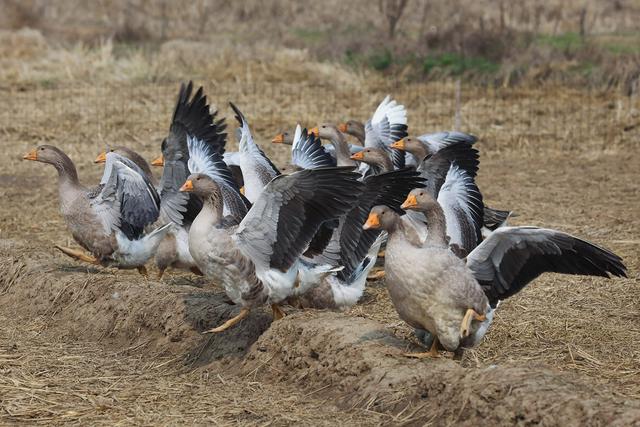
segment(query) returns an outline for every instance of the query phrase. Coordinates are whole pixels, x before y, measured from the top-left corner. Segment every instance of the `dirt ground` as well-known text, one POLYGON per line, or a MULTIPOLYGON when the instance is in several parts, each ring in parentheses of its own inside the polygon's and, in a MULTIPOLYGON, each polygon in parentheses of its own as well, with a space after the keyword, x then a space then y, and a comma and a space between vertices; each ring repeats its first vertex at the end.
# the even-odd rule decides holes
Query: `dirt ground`
MULTIPOLYGON (((640 191, 638 185, 640 162, 638 101, 615 95, 557 88, 505 90, 464 88, 461 101, 461 127, 480 136, 481 167, 478 182, 488 205, 516 210, 515 224, 531 224, 564 230, 612 249, 624 258, 630 278, 612 280, 547 274, 501 305, 491 330, 480 347, 465 354, 463 360, 408 361, 397 354, 416 345, 410 329, 400 321, 389 300, 383 282, 370 283, 362 302, 345 314, 316 312, 294 313, 269 329, 270 314, 257 312, 233 330, 214 338, 199 333, 231 315, 234 310, 216 288, 193 275, 173 273, 162 282, 142 279, 134 273, 80 266, 52 249, 54 244, 73 245, 58 212, 54 169, 45 165, 20 160, 22 154, 39 143, 55 144, 71 155, 85 184, 96 183, 102 170, 91 161, 108 144, 129 145, 150 159, 158 152, 160 139, 166 131, 179 81, 160 73, 159 82, 140 81, 128 74, 108 79, 100 64, 77 61, 50 86, 37 75, 0 86, 0 327, 0 422, 99 424, 227 424, 274 425, 472 424, 486 419, 494 424, 626 424, 640 420, 640 280, 640 191), (97 71, 96 82, 77 76, 93 65, 97 71), (358 334, 374 334, 372 347, 353 338, 358 334)), ((302 64, 299 69, 276 62, 271 64, 235 63, 211 66, 201 81, 222 114, 233 120, 225 102, 232 99, 246 114, 259 142, 278 163, 286 160, 286 149, 267 144, 276 131, 300 121, 306 125, 349 118, 365 119, 387 92, 407 105, 411 129, 418 133, 450 128, 453 124, 453 85, 431 83, 412 86, 351 73, 322 64, 302 64)))

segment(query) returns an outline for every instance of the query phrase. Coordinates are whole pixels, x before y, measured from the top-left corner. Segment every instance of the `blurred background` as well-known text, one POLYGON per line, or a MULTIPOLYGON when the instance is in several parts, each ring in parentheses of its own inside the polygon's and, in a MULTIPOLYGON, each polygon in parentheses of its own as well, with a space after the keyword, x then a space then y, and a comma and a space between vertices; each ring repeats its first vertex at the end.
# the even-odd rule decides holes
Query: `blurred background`
POLYGON ((201 56, 215 56, 228 49, 241 58, 267 59, 280 49, 304 49, 314 59, 335 61, 350 67, 365 68, 413 80, 456 77, 487 83, 505 85, 551 81, 575 85, 590 85, 598 87, 623 87, 625 91, 636 92, 640 70, 640 2, 636 0, 531 1, 519 0, 412 0, 297 1, 273 0, 258 1, 200 0, 185 2, 162 0, 1 0, 0 28, 15 30, 26 27, 36 30, 49 41, 94 46, 110 39, 122 50, 136 46, 151 50, 162 48, 165 42, 176 39, 206 43, 201 56))
POLYGON ((541 141, 556 141, 556 149, 571 150, 581 147, 608 149, 627 145, 637 136, 640 123, 637 94, 640 88, 640 0, 527 1, 521 0, 378 0, 374 1, 198 0, 186 2, 159 0, 0 0, 0 90, 10 93, 0 111, 1 123, 30 128, 39 123, 65 123, 66 139, 88 133, 96 143, 156 141, 165 130, 179 83, 191 79, 204 86, 213 105, 228 115, 227 101, 234 101, 245 111, 258 135, 268 142, 274 133, 300 122, 310 127, 320 121, 365 120, 388 92, 408 107, 410 127, 419 133, 453 128, 477 134, 489 149, 535 149, 541 141))

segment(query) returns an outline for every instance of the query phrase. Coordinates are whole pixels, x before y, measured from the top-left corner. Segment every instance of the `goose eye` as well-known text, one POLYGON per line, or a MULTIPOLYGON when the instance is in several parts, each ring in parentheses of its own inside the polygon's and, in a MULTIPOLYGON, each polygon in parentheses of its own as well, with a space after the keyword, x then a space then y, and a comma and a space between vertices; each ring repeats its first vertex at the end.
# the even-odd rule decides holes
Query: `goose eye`
POLYGON ((40 151, 44 151, 44 147, 40 147, 40 151))

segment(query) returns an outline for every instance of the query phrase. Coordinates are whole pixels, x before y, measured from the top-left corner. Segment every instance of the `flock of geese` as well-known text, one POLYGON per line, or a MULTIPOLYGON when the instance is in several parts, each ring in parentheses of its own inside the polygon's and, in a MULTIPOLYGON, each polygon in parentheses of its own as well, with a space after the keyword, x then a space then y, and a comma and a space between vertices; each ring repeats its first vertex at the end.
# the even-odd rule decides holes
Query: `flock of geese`
POLYGON ((290 164, 278 169, 255 142, 247 120, 235 105, 230 104, 238 121, 239 152, 226 152, 226 125, 209 106, 202 87, 194 91, 192 82, 181 85, 168 134, 161 144, 161 156, 151 163, 164 168, 159 182, 143 157, 126 147, 110 147, 94 161, 105 165, 100 184, 89 189, 80 183, 74 163, 60 148, 42 144, 25 155, 24 159, 51 164, 58 172, 60 210, 75 241, 89 253, 71 248, 55 246, 70 257, 93 264, 138 270, 147 275, 145 265, 154 258, 161 277, 167 268, 190 270, 223 287, 229 298, 242 308, 238 315, 208 332, 221 332, 241 321, 253 309, 270 303, 275 320, 284 316, 283 303, 300 308, 344 309, 357 303, 383 247, 385 284, 399 316, 411 326, 429 351, 407 355, 417 357, 436 357, 442 349, 455 353, 478 344, 486 332, 500 301, 515 294, 543 272, 626 277, 626 267, 615 253, 560 231, 534 227, 513 227, 506 224, 510 212, 487 208, 475 181, 480 162, 474 136, 460 132, 444 132, 419 136, 408 135, 406 108, 387 96, 365 124, 354 120, 337 125, 326 123, 277 135, 272 142, 291 146, 290 164), (347 135, 353 136, 354 144, 348 144, 347 135))

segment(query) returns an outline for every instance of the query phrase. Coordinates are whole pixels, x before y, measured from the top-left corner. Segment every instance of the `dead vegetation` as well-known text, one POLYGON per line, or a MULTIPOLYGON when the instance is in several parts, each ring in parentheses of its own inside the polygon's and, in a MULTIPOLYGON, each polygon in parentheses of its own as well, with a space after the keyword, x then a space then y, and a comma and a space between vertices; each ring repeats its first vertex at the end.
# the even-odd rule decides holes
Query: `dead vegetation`
POLYGON ((312 60, 306 52, 295 50, 271 51, 256 59, 225 49, 201 56, 202 42, 167 41, 159 54, 139 49, 123 52, 109 41, 97 47, 53 48, 36 33, 5 32, 0 37, 13 43, 0 57, 0 131, 2 146, 0 181, 0 374, 0 422, 103 424, 186 424, 215 422, 222 424, 383 424, 391 422, 471 423, 477 417, 505 424, 533 422, 552 424, 577 422, 628 425, 636 420, 640 393, 639 264, 640 195, 638 187, 640 120, 638 100, 615 93, 551 87, 491 88, 461 85, 460 129, 480 135, 481 166, 479 184, 489 205, 518 211, 517 223, 559 228, 611 248, 626 260, 630 279, 608 281, 598 279, 547 275, 501 306, 490 334, 478 349, 467 352, 462 362, 409 363, 395 354, 404 346, 415 346, 412 331, 397 318, 382 283, 372 283, 361 303, 344 315, 313 312, 298 314, 273 327, 252 346, 271 318, 261 312, 220 338, 203 337, 199 332, 227 317, 233 309, 211 285, 188 275, 174 275, 162 283, 142 280, 133 273, 82 267, 52 251, 55 243, 71 244, 58 212, 54 170, 18 160, 29 147, 46 142, 63 148, 76 162, 82 182, 95 183, 102 171, 91 161, 106 144, 126 144, 152 159, 167 128, 178 82, 191 78, 202 84, 221 113, 231 119, 226 103, 230 99, 243 109, 259 142, 277 162, 284 162, 288 150, 266 143, 283 127, 349 118, 365 119, 384 94, 391 93, 408 107, 410 126, 418 133, 452 128, 455 115, 454 84, 407 82, 312 60), (399 376, 377 396, 371 390, 380 378, 368 375, 380 364, 415 376, 399 376), (380 330, 375 339, 354 344, 348 331, 380 330), (459 382, 487 383, 482 391, 471 394, 455 385, 459 382))

